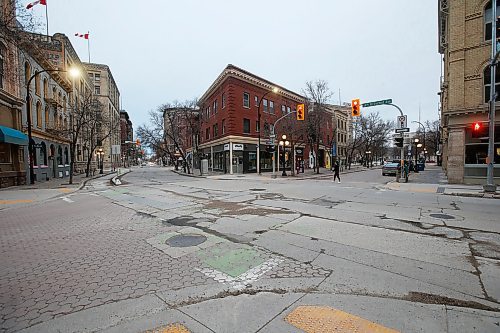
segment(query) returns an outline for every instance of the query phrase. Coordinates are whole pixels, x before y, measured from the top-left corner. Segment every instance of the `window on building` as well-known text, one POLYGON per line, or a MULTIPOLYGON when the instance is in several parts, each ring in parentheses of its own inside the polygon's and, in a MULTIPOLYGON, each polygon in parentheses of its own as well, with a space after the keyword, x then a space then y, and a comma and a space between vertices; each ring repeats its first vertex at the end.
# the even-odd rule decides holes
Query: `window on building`
POLYGON ((97 72, 94 76, 96 82, 99 82, 100 80, 100 74, 98 73, 97 72))
POLYGON ((222 99, 221 105, 222 103, 221 108, 225 108, 226 102, 225 97, 225 93, 222 93, 221 101, 222 99))
POLYGON ((256 132, 260 132, 260 122, 258 121, 256 121, 256 132))
POLYGON ((226 133, 225 120, 224 118, 222 121, 222 134, 224 135, 226 133))
POLYGON ((290 113, 291 112, 291 108, 289 107, 287 107, 287 113, 290 113))
MULTIPOLYGON (((484 32, 485 40, 491 40, 492 36, 492 2, 490 1, 486 6, 484 12, 484 32)), ((497 3, 497 15, 499 15, 500 13, 500 3, 497 3)), ((500 36, 497 35, 497 40, 500 36)), ((499 25, 497 19, 497 26, 499 25)))
POLYGON ((281 105, 281 110, 282 114, 285 114, 286 110, 286 106, 285 105, 281 105))
POLYGON ((101 86, 97 85, 95 87, 95 93, 96 95, 100 95, 101 94, 100 87, 101 86))
POLYGON ((11 159, 11 145, 9 144, 4 143, 0 143, 0 163, 3 163, 8 164, 12 162, 11 159))
POLYGON ((250 120, 245 118, 243 120, 243 133, 248 134, 250 133, 250 120))
POLYGON ((6 48, 3 43, 0 43, 0 88, 3 89, 4 87, 4 75, 5 65, 4 65, 6 57, 6 48))
POLYGON ((47 105, 45 108, 45 128, 48 128, 49 126, 49 108, 47 105))
POLYGON ((254 100, 255 106, 258 106, 259 104, 259 100, 257 96, 254 96, 254 100))
POLYGON ((36 126, 39 128, 43 127, 42 126, 42 107, 40 102, 38 101, 37 100, 36 107, 36 117, 37 121, 36 126))
POLYGON ((43 90, 44 98, 47 98, 48 96, 48 82, 47 78, 44 78, 43 83, 43 90))
POLYGON ((218 124, 214 124, 216 125, 213 125, 213 136, 214 138, 218 137, 218 124))
POLYGON ((36 76, 35 77, 35 93, 38 95, 40 95, 41 92, 40 81, 41 80, 40 75, 36 75, 38 72, 37 70, 35 73, 36 76))
POLYGON ((250 107, 250 101, 249 103, 250 97, 250 95, 248 93, 244 92, 243 95, 243 107, 248 108, 250 107))
POLYGON ((263 110, 264 112, 268 112, 268 101, 265 99, 262 100, 263 106, 263 110))
POLYGON ((29 63, 27 62, 25 62, 25 67, 24 65, 25 73, 25 84, 27 84, 31 76, 31 67, 29 63))
POLYGON ((217 112, 217 100, 214 100, 213 105, 213 113, 216 114, 217 112))
MULTIPOLYGON (((485 68, 483 78, 484 76, 484 101, 485 103, 489 102, 490 98, 491 86, 491 70, 489 66, 485 68)), ((495 74, 495 91, 500 93, 500 72, 498 69, 495 74)), ((496 97, 496 101, 500 101, 500 94, 498 93, 497 93, 496 97)))
POLYGON ((207 107, 205 110, 205 118, 208 119, 210 115, 209 114, 210 109, 207 107))
POLYGON ((205 137, 207 141, 208 140, 210 139, 210 128, 208 128, 210 127, 206 128, 206 132, 205 135, 206 133, 205 137))
POLYGON ((274 103, 273 101, 269 101, 269 111, 272 115, 273 114, 275 113, 274 108, 274 103))

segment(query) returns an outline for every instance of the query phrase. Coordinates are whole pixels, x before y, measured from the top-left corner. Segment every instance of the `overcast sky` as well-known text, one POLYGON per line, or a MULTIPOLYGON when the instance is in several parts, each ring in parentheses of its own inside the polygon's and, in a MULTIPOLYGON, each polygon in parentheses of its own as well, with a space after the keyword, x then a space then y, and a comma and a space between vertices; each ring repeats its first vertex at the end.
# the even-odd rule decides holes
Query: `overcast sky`
MULTIPOLYGON (((307 80, 325 79, 334 93, 331 103, 339 103, 339 90, 342 103, 357 97, 363 102, 390 98, 408 114, 409 120, 418 120, 419 104, 421 109, 421 121, 438 119, 438 97, 440 70, 440 57, 437 50, 437 0, 410 1, 392 0, 266 0, 241 1, 237 0, 154 0, 147 1, 126 0, 47 0, 49 16, 49 33, 63 32, 69 37, 82 60, 88 61, 86 40, 75 37, 73 33, 90 31, 91 61, 109 65, 120 90, 122 102, 121 107, 129 113, 135 127, 147 121, 148 111, 173 100, 185 100, 201 96, 229 62, 300 94, 307 80)), ((362 112, 380 112, 384 118, 394 120, 398 113, 394 108, 386 107, 364 108, 362 112)), ((39 5, 33 11, 45 21, 45 7, 39 5)))

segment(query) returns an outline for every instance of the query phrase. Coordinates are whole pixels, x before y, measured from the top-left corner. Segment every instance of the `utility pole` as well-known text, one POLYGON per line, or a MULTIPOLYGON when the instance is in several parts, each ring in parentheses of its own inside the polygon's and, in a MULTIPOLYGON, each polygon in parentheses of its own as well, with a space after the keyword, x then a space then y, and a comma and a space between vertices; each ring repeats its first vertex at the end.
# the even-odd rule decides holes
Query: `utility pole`
POLYGON ((494 179, 494 157, 495 159, 494 150, 495 119, 496 107, 496 95, 495 86, 496 82, 495 78, 496 72, 497 46, 497 38, 496 34, 497 30, 497 0, 492 0, 492 45, 491 68, 491 72, 490 76, 491 80, 490 88, 489 119, 489 138, 487 164, 487 181, 483 188, 485 192, 496 192, 496 185, 494 179))

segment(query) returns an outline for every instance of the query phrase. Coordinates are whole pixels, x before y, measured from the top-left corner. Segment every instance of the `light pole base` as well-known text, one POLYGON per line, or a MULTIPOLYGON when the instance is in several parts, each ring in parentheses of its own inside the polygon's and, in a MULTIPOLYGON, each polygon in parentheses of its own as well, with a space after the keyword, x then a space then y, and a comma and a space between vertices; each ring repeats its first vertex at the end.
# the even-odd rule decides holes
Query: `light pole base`
POLYGON ((484 192, 491 193, 496 193, 496 187, 497 187, 494 183, 493 185, 485 184, 487 185, 483 185, 483 188, 484 192))

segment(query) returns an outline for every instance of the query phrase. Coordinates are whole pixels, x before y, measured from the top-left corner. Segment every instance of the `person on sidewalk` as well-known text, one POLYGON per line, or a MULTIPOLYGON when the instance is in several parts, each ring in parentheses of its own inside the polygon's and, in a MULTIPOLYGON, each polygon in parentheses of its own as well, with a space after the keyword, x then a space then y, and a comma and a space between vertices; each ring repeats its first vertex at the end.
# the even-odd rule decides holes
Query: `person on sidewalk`
POLYGON ((337 177, 338 179, 338 183, 340 183, 339 168, 339 164, 337 160, 334 165, 334 178, 333 180, 334 182, 337 177))

